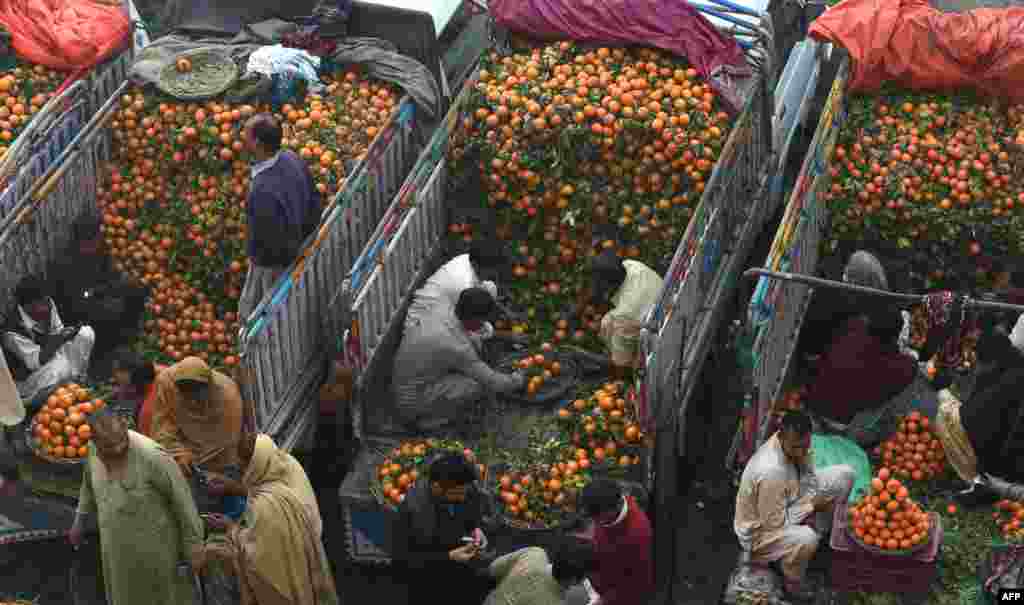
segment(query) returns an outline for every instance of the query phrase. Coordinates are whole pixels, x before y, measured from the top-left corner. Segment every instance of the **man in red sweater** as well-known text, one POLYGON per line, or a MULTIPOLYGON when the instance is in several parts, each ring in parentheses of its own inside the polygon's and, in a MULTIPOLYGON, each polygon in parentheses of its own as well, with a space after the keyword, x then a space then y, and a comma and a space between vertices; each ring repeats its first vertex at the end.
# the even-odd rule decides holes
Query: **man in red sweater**
POLYGON ((648 518, 632 496, 625 496, 620 486, 612 480, 599 479, 585 487, 580 498, 582 511, 594 521, 593 536, 595 555, 595 570, 589 576, 590 583, 597 594, 596 598, 592 598, 589 605, 647 605, 655 593, 655 577, 652 556, 652 529, 648 518))

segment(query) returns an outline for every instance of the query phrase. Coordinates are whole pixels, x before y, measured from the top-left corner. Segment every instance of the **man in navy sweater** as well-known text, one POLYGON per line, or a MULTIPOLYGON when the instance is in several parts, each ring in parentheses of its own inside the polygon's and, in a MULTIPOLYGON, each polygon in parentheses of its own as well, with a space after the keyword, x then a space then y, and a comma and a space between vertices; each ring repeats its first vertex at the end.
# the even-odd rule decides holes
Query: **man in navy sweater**
POLYGON ((244 288, 239 303, 239 318, 245 322, 276 281, 295 260, 305 239, 318 227, 322 210, 322 196, 317 190, 311 173, 306 163, 295 152, 281 149, 282 128, 275 118, 266 113, 255 116, 247 123, 244 134, 244 141, 254 160, 247 207, 249 268, 244 288))

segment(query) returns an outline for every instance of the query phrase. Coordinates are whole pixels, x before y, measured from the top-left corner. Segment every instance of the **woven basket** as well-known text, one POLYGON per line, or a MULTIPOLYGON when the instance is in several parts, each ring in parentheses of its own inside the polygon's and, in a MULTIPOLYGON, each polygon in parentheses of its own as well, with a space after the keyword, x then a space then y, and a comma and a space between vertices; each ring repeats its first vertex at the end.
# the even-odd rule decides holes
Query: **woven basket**
MULTIPOLYGON (((34 444, 34 438, 31 421, 26 425, 25 432, 25 439, 27 447, 40 459, 52 464, 64 466, 74 466, 82 464, 85 458, 81 457, 69 458, 56 458, 48 455, 38 450, 34 444)), ((134 430, 135 426, 134 415, 132 411, 116 406, 110 406, 111 411, 120 416, 126 422, 129 429, 134 430)))
POLYGON ((844 528, 849 538, 859 547, 870 553, 879 555, 897 557, 904 557, 911 556, 921 551, 930 546, 935 537, 935 524, 938 523, 938 515, 932 512, 929 516, 931 521, 928 537, 927 539, 909 549, 895 550, 882 549, 872 545, 868 545, 858 538, 848 525, 844 528))
MULTIPOLYGON (((376 501, 385 511, 396 512, 397 508, 395 504, 388 499, 383 492, 380 479, 375 472, 371 472, 369 478, 369 491, 376 501)), ((422 468, 424 472, 432 463, 443 455, 448 453, 461 451, 462 445, 460 443, 458 448, 448 448, 436 450, 429 453, 424 459, 422 463, 418 465, 418 469, 422 468)), ((387 453, 383 452, 375 458, 371 468, 375 470, 386 459, 392 457, 387 453)), ((484 482, 489 474, 485 472, 484 482)))
POLYGON ((195 49, 177 55, 172 62, 161 70, 156 86, 164 93, 175 98, 187 101, 212 98, 225 93, 239 78, 239 68, 232 58, 221 53, 206 49, 195 49), (178 60, 187 59, 191 64, 191 70, 187 72, 179 72, 177 68, 178 60))

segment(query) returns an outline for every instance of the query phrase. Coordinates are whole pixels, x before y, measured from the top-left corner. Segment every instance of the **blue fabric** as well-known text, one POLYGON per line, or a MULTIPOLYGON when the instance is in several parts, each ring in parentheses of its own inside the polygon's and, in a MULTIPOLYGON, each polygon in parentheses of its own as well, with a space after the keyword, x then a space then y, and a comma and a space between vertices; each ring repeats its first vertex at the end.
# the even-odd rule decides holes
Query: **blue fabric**
POLYGON ((228 496, 223 499, 224 514, 237 522, 245 511, 248 498, 237 496, 228 496))

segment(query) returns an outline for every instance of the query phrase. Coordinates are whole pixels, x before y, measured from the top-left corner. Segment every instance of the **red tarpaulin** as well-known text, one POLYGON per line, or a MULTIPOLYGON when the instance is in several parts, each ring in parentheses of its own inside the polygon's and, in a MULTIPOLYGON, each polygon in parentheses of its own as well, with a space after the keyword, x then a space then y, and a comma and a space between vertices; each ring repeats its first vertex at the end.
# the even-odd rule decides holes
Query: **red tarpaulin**
POLYGON ((856 91, 876 91, 884 82, 898 82, 913 90, 940 90, 971 89, 1016 103, 1024 103, 1024 8, 976 9, 963 14, 945 13, 931 7, 926 0, 845 0, 827 11, 812 24, 809 34, 817 39, 831 42, 847 50, 852 58, 853 76, 850 87, 856 91))
POLYGON ((742 102, 729 80, 749 78, 752 73, 736 40, 718 30, 697 10, 686 2, 664 2, 660 0, 586 0, 489 0, 488 9, 497 24, 542 40, 570 39, 579 41, 626 45, 637 44, 659 48, 686 58, 715 87, 734 111, 742 108, 742 102))
POLYGON ((94 0, 0 0, 0 23, 12 34, 12 44, 16 54, 27 61, 61 71, 80 71, 87 70, 106 60, 124 45, 130 36, 131 22, 120 5, 102 4, 94 0))

